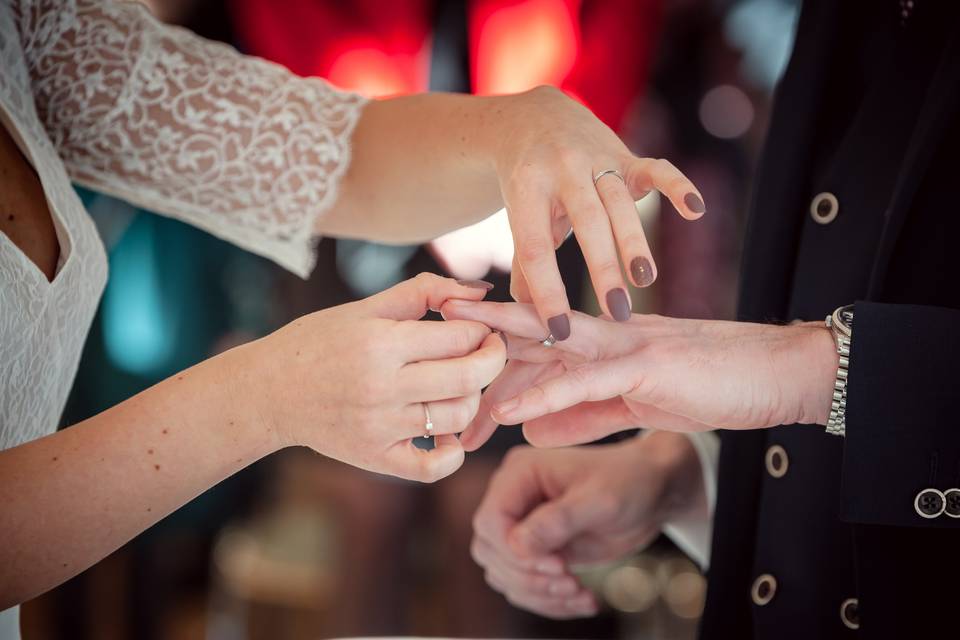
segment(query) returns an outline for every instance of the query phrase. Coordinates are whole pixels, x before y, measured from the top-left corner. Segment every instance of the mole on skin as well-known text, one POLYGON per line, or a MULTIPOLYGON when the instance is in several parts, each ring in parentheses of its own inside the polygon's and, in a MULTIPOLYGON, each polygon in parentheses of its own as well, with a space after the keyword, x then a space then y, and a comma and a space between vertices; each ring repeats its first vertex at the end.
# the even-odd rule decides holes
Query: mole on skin
POLYGON ((159 471, 160 467, 160 465, 158 464, 155 465, 155 470, 159 471))

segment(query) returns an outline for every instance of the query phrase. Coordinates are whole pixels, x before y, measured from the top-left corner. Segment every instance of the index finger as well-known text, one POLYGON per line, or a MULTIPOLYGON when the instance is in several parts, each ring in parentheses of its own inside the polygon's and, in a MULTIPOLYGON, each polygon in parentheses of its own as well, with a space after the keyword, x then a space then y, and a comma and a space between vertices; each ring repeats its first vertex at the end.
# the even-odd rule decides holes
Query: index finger
POLYGON ((556 258, 549 198, 545 194, 532 192, 505 194, 506 205, 514 238, 516 261, 520 267, 531 298, 539 314, 542 327, 546 327, 541 339, 549 332, 558 341, 566 340, 570 336, 569 303, 556 258))

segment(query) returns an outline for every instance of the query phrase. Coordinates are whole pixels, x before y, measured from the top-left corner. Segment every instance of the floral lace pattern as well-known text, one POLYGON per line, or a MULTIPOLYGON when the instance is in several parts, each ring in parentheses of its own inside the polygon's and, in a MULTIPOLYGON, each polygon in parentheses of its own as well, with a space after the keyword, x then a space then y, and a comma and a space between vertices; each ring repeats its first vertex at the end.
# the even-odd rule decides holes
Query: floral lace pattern
POLYGON ((205 41, 187 31, 159 24, 141 5, 90 0, 2 0, 0 4, 0 118, 40 177, 61 246, 61 263, 51 283, 3 233, 0 237, 0 450, 54 432, 73 381, 83 345, 106 279, 106 260, 100 238, 71 185, 71 180, 158 212, 178 218, 271 259, 303 276, 313 264, 312 240, 317 218, 335 202, 337 184, 349 161, 349 140, 365 100, 339 91, 320 79, 300 79, 277 65, 241 55, 229 47, 205 41))
POLYGON ((324 80, 295 78, 287 69, 257 58, 241 56, 228 46, 204 40, 185 30, 160 24, 140 5, 96 0, 38 0, 22 3, 20 31, 39 35, 24 42, 38 113, 72 178, 79 183, 187 221, 229 241, 270 258, 304 277, 313 266, 313 221, 335 201, 337 183, 349 161, 349 139, 363 103, 359 96, 334 91, 324 80))

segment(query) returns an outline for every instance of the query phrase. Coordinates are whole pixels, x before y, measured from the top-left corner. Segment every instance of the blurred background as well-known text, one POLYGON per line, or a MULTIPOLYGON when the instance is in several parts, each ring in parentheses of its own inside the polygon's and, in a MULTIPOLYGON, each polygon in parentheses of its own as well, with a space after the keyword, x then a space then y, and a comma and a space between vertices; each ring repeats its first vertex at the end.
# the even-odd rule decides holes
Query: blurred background
MULTIPOLYGON (((584 576, 606 606, 599 618, 558 623, 516 610, 488 588, 469 556, 470 521, 490 475, 507 449, 523 441, 518 429, 501 429, 489 446, 469 456, 461 472, 427 487, 375 476, 301 450, 289 450, 260 462, 202 495, 85 573, 23 608, 25 639, 291 639, 367 635, 675 639, 694 638, 706 586, 697 568, 665 538, 613 566, 597 567, 584 576)), ((652 288, 633 292, 635 311, 699 318, 729 318, 733 314, 740 238, 772 92, 791 49, 797 0, 155 0, 147 5, 160 18, 282 64, 300 75, 316 75, 372 97, 436 90, 497 94, 553 83, 584 103, 619 134, 637 155, 669 158, 693 179, 708 202, 709 214, 694 225, 661 208, 657 194, 638 203, 661 274, 652 288)), ((270 332, 298 315, 364 297, 424 270, 489 280, 498 285, 490 297, 507 300, 512 247, 503 213, 425 246, 390 247, 355 241, 322 240, 316 271, 307 282, 199 231, 98 194, 82 192, 110 251, 111 278, 91 334, 63 424, 74 424, 223 349, 270 332)), ((561 267, 573 306, 586 311, 597 309, 575 242, 560 249, 561 267)))

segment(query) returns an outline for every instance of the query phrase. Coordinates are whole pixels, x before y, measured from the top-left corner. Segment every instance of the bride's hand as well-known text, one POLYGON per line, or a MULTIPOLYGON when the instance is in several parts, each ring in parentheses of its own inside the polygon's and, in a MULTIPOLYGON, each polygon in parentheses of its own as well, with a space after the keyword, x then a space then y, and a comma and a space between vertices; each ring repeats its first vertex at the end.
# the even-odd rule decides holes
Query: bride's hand
POLYGON ((656 279, 656 266, 634 203, 652 189, 662 192, 681 216, 691 221, 702 216, 706 208, 694 184, 667 160, 635 157, 617 136, 586 108, 553 87, 541 87, 521 94, 497 97, 496 110, 486 121, 493 130, 493 158, 516 246, 511 288, 515 300, 534 303, 538 310, 544 337, 548 331, 561 341, 570 336, 570 307, 557 265, 555 250, 572 226, 587 264, 595 292, 604 312, 618 321, 630 319, 630 300, 622 276, 621 263, 635 285, 644 288, 656 279), (623 179, 609 173, 593 183, 595 175, 616 170, 623 179))
POLYGON ((465 448, 477 448, 498 424, 524 424, 524 433, 531 443, 540 446, 568 445, 594 440, 620 430, 639 426, 672 431, 695 431, 713 429, 753 429, 793 423, 826 424, 838 358, 831 334, 820 322, 781 326, 748 323, 679 319, 635 314, 628 323, 618 323, 577 313, 573 314, 574 338, 547 348, 539 342, 539 320, 530 305, 450 301, 442 309, 445 318, 478 321, 509 334, 510 369, 488 389, 485 406, 462 438, 465 448))
POLYGON ((261 417, 265 428, 274 431, 279 446, 306 445, 325 455, 368 470, 420 481, 435 481, 457 470, 465 454, 455 434, 463 430, 477 411, 481 390, 504 368, 505 342, 483 324, 471 321, 441 322, 416 321, 431 308, 436 309, 449 299, 481 300, 488 289, 429 274, 423 274, 370 298, 304 316, 268 336, 246 346, 241 389, 261 417), (435 449, 428 451, 415 447, 410 439, 425 435, 424 402, 428 404, 436 436, 435 449))

